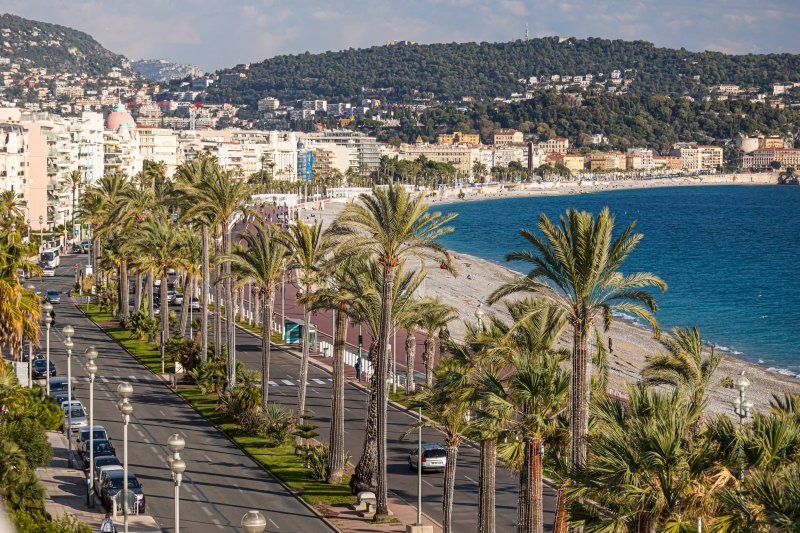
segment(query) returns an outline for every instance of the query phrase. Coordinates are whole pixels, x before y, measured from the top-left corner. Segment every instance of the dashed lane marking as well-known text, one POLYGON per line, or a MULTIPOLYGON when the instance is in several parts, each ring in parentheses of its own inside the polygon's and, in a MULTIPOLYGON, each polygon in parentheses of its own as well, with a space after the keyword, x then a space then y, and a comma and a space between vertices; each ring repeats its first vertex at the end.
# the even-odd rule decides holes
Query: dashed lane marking
POLYGON ((271 386, 275 387, 279 386, 276 382, 272 381, 268 381, 269 386, 271 386))
POLYGON ((326 383, 324 381, 320 379, 315 378, 312 380, 316 383, 321 385, 326 383))
POLYGON ((280 381, 286 385, 291 386, 295 385, 294 384, 294 383, 288 380, 284 380, 286 379, 280 381))

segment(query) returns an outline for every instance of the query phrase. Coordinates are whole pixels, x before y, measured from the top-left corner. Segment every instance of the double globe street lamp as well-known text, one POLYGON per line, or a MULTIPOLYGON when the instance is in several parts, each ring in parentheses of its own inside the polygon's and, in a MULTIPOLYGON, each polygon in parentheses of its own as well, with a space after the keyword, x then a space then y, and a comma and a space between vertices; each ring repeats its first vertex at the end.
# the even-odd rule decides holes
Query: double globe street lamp
POLYGON ((85 350, 85 355, 88 361, 86 365, 87 372, 89 373, 90 385, 89 416, 89 468, 87 488, 87 501, 92 508, 94 505, 94 492, 93 488, 94 480, 94 420, 93 416, 94 394, 94 388, 95 376, 98 368, 95 363, 98 353, 94 346, 91 346, 85 350))
MULTIPOLYGON (((74 334, 74 329, 71 325, 67 325, 61 330, 65 338, 64 343, 67 353, 67 412, 68 420, 67 427, 68 451, 68 464, 69 468, 73 468, 72 446, 72 386, 71 363, 72 349, 74 345, 72 338, 74 334)), ((49 368, 46 370, 49 372, 49 368)))
POLYGON ((128 448, 127 444, 128 440, 128 427, 131 415, 133 411, 133 407, 129 399, 133 393, 133 386, 126 382, 121 382, 117 388, 117 392, 123 398, 117 402, 117 407, 122 415, 123 423, 123 486, 122 490, 123 494, 123 514, 124 532, 128 533, 128 448))
POLYGON ((243 517, 241 521, 242 530, 246 533, 262 533, 266 530, 267 520, 261 512, 254 510, 249 510, 243 517))
POLYGON ((176 433, 170 436, 167 442, 167 446, 171 453, 167 458, 167 462, 172 474, 174 485, 174 511, 175 515, 174 520, 175 525, 174 528, 175 533, 179 533, 179 503, 180 499, 179 494, 180 487, 182 480, 182 475, 186 469, 186 462, 180 457, 180 453, 185 447, 185 440, 181 435, 176 433))
MULTIPOLYGON (((752 415, 752 410, 754 405, 752 401, 745 398, 745 394, 750 385, 750 382, 743 372, 735 381, 735 387, 739 394, 738 397, 733 400, 734 412, 739 418, 739 426, 741 427, 746 419, 752 415)), ((740 481, 744 482, 744 472, 745 468, 744 461, 744 454, 741 442, 739 446, 740 464, 740 481)))
POLYGON ((42 306, 42 310, 44 315, 44 321, 46 325, 46 364, 47 366, 45 384, 46 382, 46 393, 48 397, 50 393, 50 330, 53 320, 51 314, 53 310, 53 307, 51 303, 46 301, 42 306))

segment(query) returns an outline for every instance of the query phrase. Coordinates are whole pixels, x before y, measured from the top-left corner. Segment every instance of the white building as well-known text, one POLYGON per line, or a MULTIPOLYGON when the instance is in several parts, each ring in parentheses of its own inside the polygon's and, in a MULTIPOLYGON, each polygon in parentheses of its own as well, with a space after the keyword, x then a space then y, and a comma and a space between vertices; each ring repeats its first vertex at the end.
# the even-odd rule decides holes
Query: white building
POLYGON ((257 103, 259 112, 272 112, 276 110, 280 107, 280 103, 278 99, 271 97, 267 97, 265 98, 259 99, 257 103))
POLYGON ((654 164, 654 154, 651 149, 641 148, 629 148, 625 154, 632 157, 638 157, 641 161, 641 168, 644 170, 648 170, 653 168, 654 164))
POLYGON ((166 176, 171 178, 180 162, 178 150, 178 138, 177 134, 174 130, 150 126, 136 126, 135 132, 138 139, 138 146, 141 159, 164 164, 166 169, 166 176))

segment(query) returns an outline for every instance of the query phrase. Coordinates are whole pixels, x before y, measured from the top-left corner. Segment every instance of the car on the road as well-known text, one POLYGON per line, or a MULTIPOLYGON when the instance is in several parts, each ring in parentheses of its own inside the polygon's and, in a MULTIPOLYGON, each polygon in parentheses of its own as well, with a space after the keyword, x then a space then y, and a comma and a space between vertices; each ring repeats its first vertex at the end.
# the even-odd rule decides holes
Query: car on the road
MULTIPOLYGON (((446 465, 446 449, 442 446, 438 444, 422 444, 422 471, 444 470, 446 465)), ((417 469, 418 462, 419 458, 418 449, 415 448, 410 451, 408 458, 408 464, 411 469, 417 469)))
POLYGON ((45 266, 42 271, 42 275, 45 277, 54 277, 55 275, 55 267, 45 266))
POLYGON ((174 305, 182 305, 184 301, 184 295, 181 293, 176 293, 174 297, 171 302, 174 305))
POLYGON ((73 244, 71 248, 71 254, 80 254, 84 251, 83 250, 81 246, 77 244, 73 244))
POLYGON ((192 298, 189 305, 190 309, 199 311, 201 308, 200 302, 198 298, 192 298))
POLYGON ((46 295, 46 299, 52 304, 57 304, 61 302, 61 292, 57 290, 47 290, 46 295))
MULTIPOLYGON (((91 437, 90 430, 93 434, 94 441, 101 440, 108 440, 108 436, 104 427, 102 426, 93 426, 91 428, 88 426, 81 428, 78 438, 77 445, 79 454, 82 456, 87 452, 91 437)), ((87 458, 88 460, 88 453, 87 458)))
POLYGON ((167 293, 167 300, 170 305, 175 305, 174 301, 177 295, 177 293, 173 290, 168 290, 167 293))
POLYGON ((69 419, 65 413, 64 426, 63 425, 65 432, 68 426, 71 432, 75 432, 80 431, 81 428, 88 425, 88 417, 84 407, 73 406, 69 414, 70 418, 69 419))
MULTIPOLYGON (((56 397, 61 394, 66 396, 68 392, 68 377, 56 377, 54 378, 50 378, 49 383, 50 396, 56 397)), ((74 383, 73 385, 73 391, 74 389, 74 383)))
MULTIPOLYGON (((112 455, 105 455, 107 456, 94 457, 94 484, 95 490, 99 495, 99 482, 102 468, 105 467, 118 466, 122 466, 118 458, 112 455)), ((90 466, 89 463, 89 457, 88 454, 84 457, 84 466, 87 471, 90 466)))
POLYGON ((84 240, 86 241, 82 241, 81 244, 82 253, 86 254, 87 253, 88 253, 89 246, 90 244, 88 240, 84 240))
MULTIPOLYGON (((79 401, 73 397, 71 401, 71 408, 84 408, 83 404, 79 401)), ((66 414, 66 409, 69 401, 66 395, 63 396, 63 401, 60 402, 59 405, 66 414)))
POLYGON ((49 376, 50 377, 56 376, 56 369, 54 363, 51 361, 49 364, 49 373, 47 369, 48 367, 47 360, 42 358, 38 358, 33 361, 32 375, 33 379, 44 379, 49 376))
MULTIPOLYGON (((100 484, 100 498, 105 508, 111 512, 113 503, 112 499, 121 495, 124 482, 124 471, 116 469, 106 471, 102 474, 100 484)), ((145 512, 145 497, 142 486, 137 479, 134 473, 128 471, 127 487, 129 492, 133 492, 136 496, 139 514, 145 512)))

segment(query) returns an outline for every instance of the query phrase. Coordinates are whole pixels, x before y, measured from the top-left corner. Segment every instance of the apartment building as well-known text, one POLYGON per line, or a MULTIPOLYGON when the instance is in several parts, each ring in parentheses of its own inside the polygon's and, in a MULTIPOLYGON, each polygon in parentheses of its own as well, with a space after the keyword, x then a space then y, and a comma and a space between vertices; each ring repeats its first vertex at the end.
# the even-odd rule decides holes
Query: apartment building
POLYGON ((572 172, 580 172, 585 170, 586 160, 583 155, 569 154, 548 154, 546 158, 546 162, 552 165, 562 165, 572 172))
POLYGON ((174 130, 151 126, 137 126, 135 132, 138 138, 140 156, 144 160, 152 161, 165 164, 166 176, 171 178, 180 162, 178 151, 178 138, 177 134, 174 130))
POLYGON ((350 168, 361 173, 363 175, 368 175, 372 172, 379 170, 380 162, 380 148, 375 137, 366 136, 362 133, 348 130, 335 130, 322 132, 305 134, 305 138, 314 142, 317 146, 321 146, 326 148, 330 145, 341 146, 350 146, 354 148, 357 156, 350 168))
POLYGON ((721 147, 702 145, 697 145, 690 143, 678 143, 673 146, 670 155, 679 157, 681 162, 681 168, 690 171, 712 171, 722 167, 723 163, 723 150, 721 147))
POLYGON ((625 155, 630 157, 632 161, 630 169, 639 169, 648 170, 653 168, 654 164, 654 154, 653 150, 645 148, 629 148, 625 155))
POLYGON ((493 138, 493 146, 502 146, 516 144, 520 144, 524 142, 524 137, 522 132, 512 129, 505 130, 499 130, 494 133, 493 138))
POLYGON ((479 134, 473 133, 464 133, 459 131, 455 131, 451 133, 438 135, 438 143, 441 144, 452 145, 465 144, 473 146, 479 146, 481 143, 479 134))
POLYGON ((404 144, 400 146, 398 154, 398 160, 408 160, 413 161, 422 156, 429 160, 439 163, 444 163, 451 164, 456 170, 460 174, 464 176, 471 176, 473 161, 472 154, 473 150, 465 146, 458 146, 438 144, 416 144, 412 145, 404 144))
POLYGON ((789 168, 800 169, 800 149, 786 148, 780 148, 758 149, 744 155, 742 159, 742 167, 747 168, 770 168, 773 161, 780 163, 780 168, 785 169, 789 168))
POLYGON ((542 150, 546 154, 566 154, 569 150, 569 143, 568 139, 564 138, 557 138, 551 139, 538 143, 538 148, 542 150))

